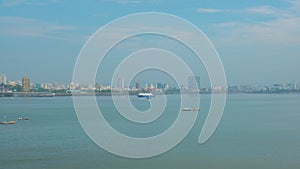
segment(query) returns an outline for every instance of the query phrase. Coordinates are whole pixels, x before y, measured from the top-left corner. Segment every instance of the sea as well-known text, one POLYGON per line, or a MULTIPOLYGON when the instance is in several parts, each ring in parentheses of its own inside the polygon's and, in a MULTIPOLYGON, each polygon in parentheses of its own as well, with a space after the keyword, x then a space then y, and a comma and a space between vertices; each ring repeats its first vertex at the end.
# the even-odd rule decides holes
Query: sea
MULTIPOLYGON (((4 97, 0 98, 0 120, 15 120, 16 124, 10 125, 0 125, 0 169, 251 169, 255 168, 268 169, 300 169, 300 95, 296 94, 232 94, 228 95, 224 112, 220 124, 211 138, 203 144, 198 144, 198 138, 209 109, 211 100, 210 94, 200 95, 200 106, 201 110, 193 127, 188 135, 174 148, 160 155, 148 158, 136 159, 121 157, 106 151, 93 142, 83 130, 77 118, 73 103, 72 97, 18 97, 10 98, 4 97), (16 120, 18 115, 29 118, 29 120, 16 120)), ((97 96, 98 105, 108 123, 118 131, 132 137, 149 137, 160 133, 167 129, 174 121, 180 109, 180 95, 167 95, 167 101, 166 108, 161 117, 149 124, 136 124, 129 121, 119 114, 110 96, 97 96)), ((149 100, 130 96, 132 105, 142 111, 150 108, 149 100)), ((133 146, 131 150, 137 148, 133 146)))

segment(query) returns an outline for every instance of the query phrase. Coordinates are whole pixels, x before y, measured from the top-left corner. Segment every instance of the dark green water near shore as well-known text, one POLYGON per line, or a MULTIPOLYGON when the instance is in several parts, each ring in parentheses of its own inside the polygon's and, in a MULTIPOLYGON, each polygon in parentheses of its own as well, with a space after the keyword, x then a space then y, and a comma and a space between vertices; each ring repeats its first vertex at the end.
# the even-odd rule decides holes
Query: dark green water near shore
MULTIPOLYGON (((222 120, 215 134, 204 144, 198 144, 198 139, 210 102, 209 95, 201 95, 201 111, 195 125, 189 135, 175 148, 161 155, 145 159, 129 159, 115 156, 100 148, 90 140, 81 128, 76 116, 71 97, 27 98, 0 98, 0 118, 15 119, 20 115, 29 117, 30 121, 18 121, 13 125, 0 125, 0 169, 118 169, 200 169, 222 169, 226 168, 237 169, 251 169, 255 168, 274 169, 281 168, 298 169, 300 165, 300 95, 228 95, 227 102, 222 120)), ((97 98, 107 120, 111 122, 112 126, 127 134, 145 136, 157 134, 167 128, 177 115, 164 116, 157 122, 162 125, 154 125, 134 130, 135 125, 131 125, 124 121, 118 116, 109 96, 98 96, 97 98)), ((168 95, 170 109, 166 108, 166 114, 178 109, 179 99, 178 95, 168 95)), ((133 104, 140 109, 145 109, 149 106, 146 101, 137 99, 131 95, 133 104)))

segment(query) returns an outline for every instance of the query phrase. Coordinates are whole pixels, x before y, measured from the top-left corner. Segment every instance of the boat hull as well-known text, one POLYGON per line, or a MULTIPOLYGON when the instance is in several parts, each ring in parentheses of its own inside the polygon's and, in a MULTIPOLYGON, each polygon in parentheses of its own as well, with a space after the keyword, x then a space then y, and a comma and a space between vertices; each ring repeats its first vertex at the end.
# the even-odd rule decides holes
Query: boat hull
POLYGON ((155 96, 151 93, 139 93, 137 96, 140 98, 145 98, 149 99, 155 96))

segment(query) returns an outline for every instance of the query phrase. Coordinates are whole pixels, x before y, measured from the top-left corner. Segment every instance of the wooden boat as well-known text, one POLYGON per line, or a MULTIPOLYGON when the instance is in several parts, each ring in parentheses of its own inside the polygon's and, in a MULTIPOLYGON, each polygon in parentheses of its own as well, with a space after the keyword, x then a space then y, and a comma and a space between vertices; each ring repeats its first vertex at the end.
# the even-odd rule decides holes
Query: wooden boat
POLYGON ((10 120, 12 121, 3 121, 5 122, 0 121, 0 124, 15 124, 17 122, 10 120))
POLYGON ((192 109, 187 107, 183 108, 182 107, 182 111, 192 111, 192 109))

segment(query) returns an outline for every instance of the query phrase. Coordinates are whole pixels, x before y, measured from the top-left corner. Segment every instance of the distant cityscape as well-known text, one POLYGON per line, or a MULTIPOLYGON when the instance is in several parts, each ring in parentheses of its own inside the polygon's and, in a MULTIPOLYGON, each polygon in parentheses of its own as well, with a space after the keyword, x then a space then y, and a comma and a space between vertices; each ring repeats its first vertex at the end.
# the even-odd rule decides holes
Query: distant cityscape
POLYGON ((219 86, 215 86, 211 88, 201 88, 200 80, 200 76, 191 76, 187 77, 187 86, 170 86, 168 83, 158 82, 154 84, 149 83, 143 84, 139 82, 135 82, 135 84, 131 86, 125 86, 125 80, 121 78, 118 79, 117 84, 113 85, 91 84, 80 84, 72 82, 68 84, 48 83, 38 83, 34 84, 30 82, 30 78, 26 76, 19 80, 7 80, 6 74, 0 74, 0 97, 23 96, 68 96, 73 94, 82 95, 94 94, 99 95, 124 94, 137 94, 141 92, 150 92, 154 94, 167 94, 190 93, 204 93, 202 94, 211 93, 223 93, 227 92, 229 94, 239 93, 258 94, 271 94, 294 93, 300 93, 300 89, 296 83, 277 83, 269 85, 239 85, 219 86))

